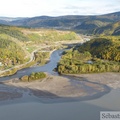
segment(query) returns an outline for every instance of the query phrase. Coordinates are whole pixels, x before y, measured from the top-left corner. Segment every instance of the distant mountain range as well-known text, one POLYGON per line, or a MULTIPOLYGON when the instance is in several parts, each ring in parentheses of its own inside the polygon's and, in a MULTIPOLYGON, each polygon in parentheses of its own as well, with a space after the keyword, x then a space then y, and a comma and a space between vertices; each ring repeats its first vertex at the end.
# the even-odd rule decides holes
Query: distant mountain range
POLYGON ((1 20, 8 22, 19 20, 24 19, 26 18, 19 17, 15 18, 11 17, 0 17, 0 21, 1 20))
POLYGON ((112 31, 108 33, 111 33, 109 34, 119 35, 120 31, 120 12, 116 12, 114 13, 107 14, 103 15, 87 16, 74 15, 62 16, 57 17, 43 16, 28 18, 16 18, 0 17, 0 24, 11 25, 16 26, 20 26, 36 28, 51 28, 67 30, 73 30, 78 32, 87 33, 101 34, 106 31, 107 34, 107 30, 112 29, 112 31), (106 30, 103 30, 104 29, 106 30))

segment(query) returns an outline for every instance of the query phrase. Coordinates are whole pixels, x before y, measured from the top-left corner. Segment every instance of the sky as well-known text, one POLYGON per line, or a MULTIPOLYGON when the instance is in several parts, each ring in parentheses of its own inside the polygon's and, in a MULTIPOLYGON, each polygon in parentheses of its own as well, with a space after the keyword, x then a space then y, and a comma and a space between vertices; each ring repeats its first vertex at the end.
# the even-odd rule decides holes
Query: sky
POLYGON ((0 5, 0 16, 13 17, 30 17, 46 15, 49 16, 53 16, 70 15, 97 15, 110 13, 120 11, 120 0, 1 0, 0 5))

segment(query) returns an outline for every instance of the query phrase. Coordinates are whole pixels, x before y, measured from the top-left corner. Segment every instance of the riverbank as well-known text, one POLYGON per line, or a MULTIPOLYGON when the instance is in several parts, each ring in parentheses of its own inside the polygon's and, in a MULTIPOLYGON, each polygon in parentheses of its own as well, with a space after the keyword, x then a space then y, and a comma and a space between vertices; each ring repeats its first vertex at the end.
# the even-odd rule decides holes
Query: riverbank
MULTIPOLYGON (((33 51, 30 56, 30 60, 27 62, 23 64, 15 66, 11 68, 6 70, 0 71, 0 77, 9 76, 14 74, 19 70, 30 67, 34 65, 35 65, 36 62, 33 60, 35 59, 34 54, 35 52, 39 51, 44 48, 48 48, 51 46, 43 46, 45 47, 41 47, 33 51)), ((57 49, 54 49, 50 51, 49 52, 50 55, 49 56, 51 56, 51 54, 57 49)), ((45 61, 47 61, 51 58, 49 58, 45 61)), ((42 52, 42 51, 41 50, 41 52, 42 52)), ((45 52, 45 51, 44 50, 44 52, 45 52)))

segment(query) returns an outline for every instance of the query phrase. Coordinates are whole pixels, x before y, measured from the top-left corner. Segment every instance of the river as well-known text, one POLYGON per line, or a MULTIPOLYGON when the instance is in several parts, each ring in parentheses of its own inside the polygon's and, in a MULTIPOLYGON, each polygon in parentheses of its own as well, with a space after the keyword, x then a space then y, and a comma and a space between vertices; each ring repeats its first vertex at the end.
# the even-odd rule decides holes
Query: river
POLYGON ((10 76, 0 78, 0 81, 7 80, 14 78, 19 78, 25 75, 28 75, 32 73, 33 72, 37 72, 41 71, 46 72, 52 74, 58 74, 52 70, 57 66, 57 62, 60 60, 62 52, 64 51, 62 50, 57 50, 53 52, 50 57, 50 61, 46 64, 43 66, 39 66, 31 67, 20 70, 15 74, 10 76))
MULTIPOLYGON (((32 98, 28 96, 24 97, 26 98, 21 98, 13 100, 4 101, 0 101, 0 120, 100 120, 100 111, 109 111, 111 110, 120 111, 120 90, 118 89, 112 89, 109 93, 102 96, 98 98, 90 100, 82 101, 62 101, 48 102, 46 103, 41 101, 40 98, 34 97, 32 98)), ((26 74, 29 74, 34 71, 34 72, 43 71, 53 75, 57 75, 57 73, 53 71, 52 70, 56 67, 57 63, 60 59, 60 56, 62 52, 62 50, 57 50, 53 52, 50 58, 50 62, 43 66, 32 67, 20 70, 14 75, 7 77, 0 78, 0 81, 7 80, 13 78, 20 77, 26 74)))

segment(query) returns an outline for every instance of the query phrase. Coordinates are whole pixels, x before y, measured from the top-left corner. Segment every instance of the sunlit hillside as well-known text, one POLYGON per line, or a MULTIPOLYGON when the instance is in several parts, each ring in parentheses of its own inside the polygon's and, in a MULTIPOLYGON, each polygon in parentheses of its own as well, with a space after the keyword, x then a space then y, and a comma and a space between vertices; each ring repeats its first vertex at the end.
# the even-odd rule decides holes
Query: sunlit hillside
POLYGON ((118 35, 116 36, 120 35, 120 21, 116 22, 112 24, 107 25, 103 27, 100 27, 94 30, 93 33, 94 34, 108 35, 118 35))
POLYGON ((61 31, 50 29, 31 29, 19 27, 14 27, 10 26, 0 25, 0 69, 2 70, 10 68, 16 65, 24 64, 30 60, 30 56, 31 52, 32 52, 37 49, 41 47, 44 47, 44 45, 53 45, 54 48, 54 46, 53 42, 64 41, 79 40, 80 38, 76 33, 67 31, 61 31))

